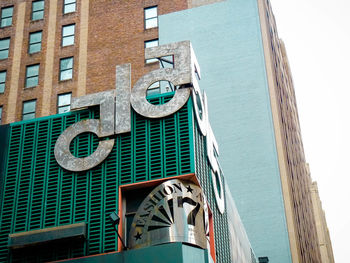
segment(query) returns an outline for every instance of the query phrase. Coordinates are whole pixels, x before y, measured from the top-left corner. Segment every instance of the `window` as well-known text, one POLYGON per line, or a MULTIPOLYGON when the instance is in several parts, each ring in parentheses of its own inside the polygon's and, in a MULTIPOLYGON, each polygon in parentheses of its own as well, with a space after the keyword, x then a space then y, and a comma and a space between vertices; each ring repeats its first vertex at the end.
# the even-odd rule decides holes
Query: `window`
POLYGON ((26 71, 26 81, 25 86, 26 88, 33 87, 37 86, 39 81, 39 64, 35 64, 37 65, 33 65, 27 66, 26 71))
MULTIPOLYGON (((160 66, 162 68, 174 68, 174 59, 172 55, 168 56, 166 56, 159 58, 160 66)), ((199 77, 197 72, 195 72, 198 80, 199 80, 199 77)))
POLYGON ((29 51, 28 49, 29 54, 36 53, 36 52, 40 52, 41 48, 42 35, 42 31, 38 31, 40 32, 36 32, 30 33, 29 38, 29 51))
POLYGON ((38 20, 43 19, 44 15, 44 0, 40 0, 36 1, 33 1, 32 4, 32 20, 38 20))
MULTIPOLYGON (((167 81, 161 80, 163 81, 158 81, 149 86, 146 93, 146 96, 148 96, 156 94, 161 94, 171 92, 175 90, 175 88, 173 84, 169 81, 167 81)), ((151 104, 153 104, 152 101, 151 104)))
POLYGON ((64 0, 63 13, 64 14, 71 13, 76 11, 76 0, 64 0))
POLYGON ((1 27, 11 26, 12 24, 13 8, 13 6, 9 7, 6 7, 1 9, 1 27))
POLYGON ((158 6, 155 6, 153 7, 145 8, 144 11, 144 16, 145 22, 144 20, 145 28, 146 29, 158 27, 157 7, 158 6))
POLYGON ((65 46, 74 45, 74 40, 75 28, 75 24, 71 24, 73 25, 67 25, 62 27, 62 46, 65 46))
MULTIPOLYGON (((155 47, 159 45, 158 39, 154 39, 154 40, 145 41, 145 48, 155 47)), ((147 59, 146 61, 147 65, 149 63, 157 62, 159 60, 155 58, 152 59, 147 59)))
POLYGON ((58 102, 57 113, 63 113, 68 112, 70 111, 71 97, 71 93, 68 93, 64 94, 59 94, 58 97, 58 102))
POLYGON ((2 106, 0 106, 0 124, 2 124, 2 106))
POLYGON ((33 100, 29 101, 24 101, 23 103, 22 116, 22 120, 28 120, 33 119, 35 118, 36 104, 36 100, 33 100))
POLYGON ((4 93, 5 89, 6 77, 6 71, 1 71, 0 74, 0 93, 4 93))
POLYGON ((72 79, 73 73, 73 57, 68 57, 70 58, 64 58, 60 60, 60 81, 65 80, 72 79))
POLYGON ((148 90, 147 88, 146 96, 154 95, 155 94, 159 94, 161 93, 160 88, 160 81, 158 81, 149 86, 148 90))
POLYGON ((6 59, 8 58, 10 42, 10 38, 6 38, 4 39, 0 39, 0 59, 6 59))

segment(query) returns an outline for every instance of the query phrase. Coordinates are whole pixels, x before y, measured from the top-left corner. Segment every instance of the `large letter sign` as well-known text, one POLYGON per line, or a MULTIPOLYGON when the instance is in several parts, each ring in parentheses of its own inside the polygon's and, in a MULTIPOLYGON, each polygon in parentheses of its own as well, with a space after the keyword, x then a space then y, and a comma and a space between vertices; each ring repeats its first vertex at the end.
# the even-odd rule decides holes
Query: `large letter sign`
POLYGON ((130 64, 118 65, 116 69, 116 89, 88 95, 72 99, 71 110, 98 105, 100 106, 100 120, 92 119, 79 121, 66 129, 59 137, 56 143, 54 153, 59 166, 71 171, 86 171, 98 165, 105 160, 112 150, 115 139, 101 140, 95 152, 85 158, 77 158, 71 154, 69 147, 73 139, 80 134, 87 132, 91 132, 101 138, 131 131, 131 105, 138 114, 148 118, 162 118, 175 113, 185 105, 192 92, 197 122, 202 135, 206 136, 207 154, 209 162, 213 172, 212 179, 215 195, 220 212, 224 212, 224 198, 219 166, 215 153, 218 153, 218 147, 209 123, 207 105, 205 93, 201 94, 196 76, 200 77, 200 69, 189 40, 145 49, 145 59, 158 58, 169 56, 174 56, 174 68, 163 68, 152 71, 141 77, 131 90, 131 71, 130 64), (148 102, 146 98, 147 90, 152 84, 159 81, 169 81, 177 88, 173 97, 169 102, 161 105, 154 105, 148 102))
POLYGON ((170 55, 174 55, 174 69, 171 68, 155 70, 145 75, 137 82, 132 90, 130 88, 130 81, 131 75, 130 64, 121 65, 116 67, 116 89, 98 93, 92 94, 77 98, 73 98, 72 102, 71 109, 77 109, 89 106, 100 105, 100 120, 83 120, 67 128, 59 137, 55 146, 55 156, 58 163, 64 168, 71 171, 83 171, 88 170, 98 165, 108 156, 112 149, 114 144, 114 139, 104 141, 100 141, 96 151, 90 156, 83 158, 78 158, 72 155, 69 149, 70 142, 78 135, 85 132, 91 132, 96 134, 100 138, 126 132, 130 132, 131 126, 130 103, 135 111, 144 116, 150 118, 161 118, 172 114, 181 109, 188 99, 191 91, 188 87, 192 85, 194 74, 192 74, 195 60, 191 59, 194 54, 189 41, 184 41, 167 45, 146 49, 146 59, 151 58, 157 58, 170 55), (174 85, 178 85, 182 88, 176 90, 174 97, 168 103, 161 105, 152 105, 146 99, 146 92, 148 87, 159 80, 171 81, 174 85))
POLYGON ((225 209, 224 195, 223 186, 221 178, 221 171, 217 157, 219 153, 218 143, 217 142, 209 122, 208 109, 207 98, 205 92, 201 93, 198 86, 194 86, 194 88, 192 91, 192 98, 195 110, 195 114, 198 125, 202 135, 206 137, 207 156, 209 163, 211 167, 213 189, 217 205, 220 212, 223 213, 225 209))
POLYGON ((64 168, 71 171, 84 171, 93 168, 99 164, 108 156, 112 149, 114 144, 114 139, 104 141, 100 141, 96 151, 91 155, 84 158, 77 158, 71 154, 69 147, 72 140, 78 135, 82 133, 89 132, 95 133, 99 137, 109 136, 114 134, 114 91, 106 91, 81 97, 73 100, 71 108, 74 109, 86 106, 100 105, 100 112, 101 118, 100 120, 90 119, 80 121, 67 128, 59 137, 56 143, 54 152, 57 162, 64 168))

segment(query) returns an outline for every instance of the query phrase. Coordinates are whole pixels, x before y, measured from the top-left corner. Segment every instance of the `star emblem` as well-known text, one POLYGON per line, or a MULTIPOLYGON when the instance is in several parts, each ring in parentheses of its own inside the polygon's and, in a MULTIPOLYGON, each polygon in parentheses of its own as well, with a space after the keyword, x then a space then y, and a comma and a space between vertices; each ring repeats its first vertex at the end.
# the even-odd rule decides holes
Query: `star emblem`
POLYGON ((135 237, 135 241, 141 239, 142 233, 137 232, 137 234, 133 237, 135 237))
POLYGON ((193 190, 189 184, 186 188, 187 190, 187 192, 193 193, 193 190))

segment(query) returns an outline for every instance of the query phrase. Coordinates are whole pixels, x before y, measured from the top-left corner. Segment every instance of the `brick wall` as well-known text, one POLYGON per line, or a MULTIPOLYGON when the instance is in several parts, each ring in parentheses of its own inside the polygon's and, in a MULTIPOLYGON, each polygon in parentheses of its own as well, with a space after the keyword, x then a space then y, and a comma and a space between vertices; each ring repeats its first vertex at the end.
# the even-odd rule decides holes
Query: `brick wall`
POLYGON ((111 1, 97 0, 91 2, 90 7, 89 30, 88 55, 87 84, 87 93, 92 93, 108 89, 113 89, 115 84, 115 66, 120 64, 131 63, 132 67, 132 85, 143 75, 153 69, 157 68, 157 63, 145 65, 144 58, 144 41, 150 40, 158 38, 158 28, 144 29, 144 8, 157 5, 159 15, 187 8, 187 0, 170 0, 122 1, 118 0, 111 1))
MULTIPOLYGON (((79 72, 81 13, 81 0, 77 0, 76 12, 62 15, 63 0, 57 0, 56 11, 55 32, 49 27, 50 13, 54 1, 45 1, 44 19, 36 21, 31 21, 31 12, 32 0, 1 0, 0 8, 13 5, 14 9, 12 26, 0 29, 0 38, 11 37, 9 59, 0 60, 0 71, 7 70, 6 88, 4 94, 0 94, 0 104, 3 108, 2 123, 16 121, 20 121, 22 117, 22 102, 36 98, 36 117, 47 115, 42 107, 47 107, 50 114, 56 114, 57 106, 57 95, 68 92, 72 92, 73 97, 77 95, 79 72), (59 70, 60 58, 74 57, 73 79, 59 82, 59 70), (39 77, 39 85, 32 88, 25 88, 26 65, 40 64, 39 77), (62 25, 75 24, 75 44, 71 46, 61 47, 62 25), (28 54, 29 33, 42 30, 42 45, 40 53, 28 54), (16 33, 16 27, 18 18, 18 10, 21 2, 21 8, 25 8, 24 21, 24 30, 16 33), (18 84, 11 86, 12 68, 15 60, 20 61, 18 84), (19 35, 23 37, 22 47, 18 57, 14 58, 14 44, 19 35), (14 107, 15 113, 12 119, 7 117, 9 107, 14 107), (10 88, 17 89, 17 94, 9 101, 10 88), (46 64, 53 55, 53 67, 45 69, 46 64), (54 34, 54 43, 48 43, 49 33, 54 34), (54 45, 53 54, 48 53, 48 45, 54 45)), ((134 1, 112 0, 90 0, 88 10, 88 27, 86 93, 92 93, 115 88, 115 65, 126 63, 132 63, 132 85, 143 75, 147 72, 158 67, 157 63, 146 65, 144 61, 144 41, 158 38, 158 28, 144 29, 144 8, 158 5, 158 15, 164 14, 188 8, 188 0, 154 0, 134 1)))

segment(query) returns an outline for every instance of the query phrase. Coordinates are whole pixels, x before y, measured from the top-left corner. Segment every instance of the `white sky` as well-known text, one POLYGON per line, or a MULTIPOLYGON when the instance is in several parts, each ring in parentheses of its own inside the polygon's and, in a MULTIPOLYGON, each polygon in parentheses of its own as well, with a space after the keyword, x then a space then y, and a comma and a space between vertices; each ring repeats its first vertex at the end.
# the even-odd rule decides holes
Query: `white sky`
POLYGON ((318 182, 319 192, 328 223, 336 263, 349 263, 350 211, 350 193, 348 189, 350 184, 350 174, 349 170, 350 160, 350 65, 350 0, 270 0, 275 15, 279 36, 285 42, 294 82, 306 159, 310 166, 312 179, 318 182))

